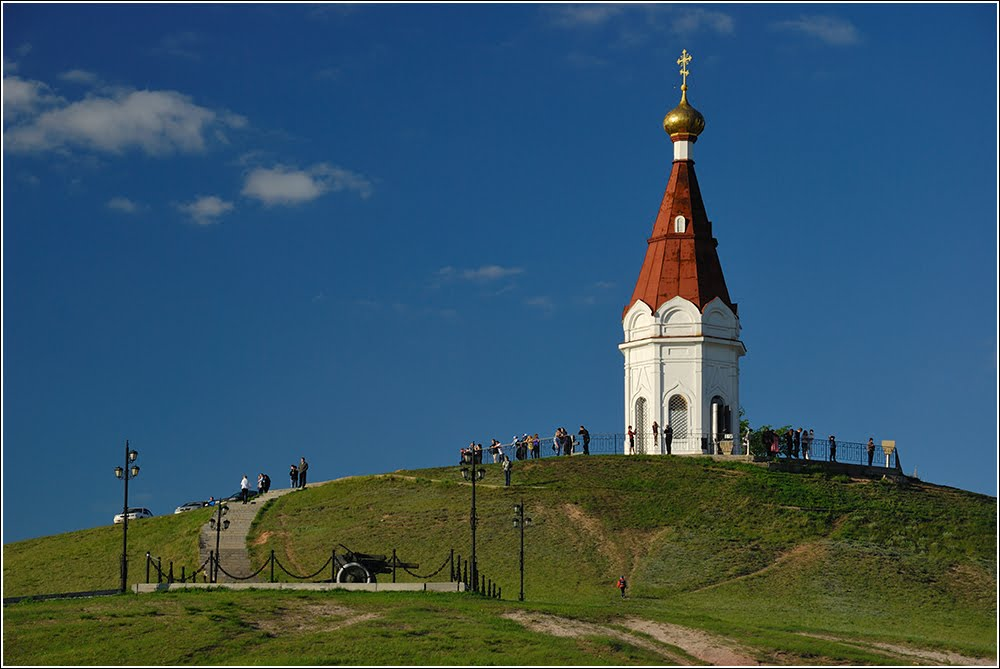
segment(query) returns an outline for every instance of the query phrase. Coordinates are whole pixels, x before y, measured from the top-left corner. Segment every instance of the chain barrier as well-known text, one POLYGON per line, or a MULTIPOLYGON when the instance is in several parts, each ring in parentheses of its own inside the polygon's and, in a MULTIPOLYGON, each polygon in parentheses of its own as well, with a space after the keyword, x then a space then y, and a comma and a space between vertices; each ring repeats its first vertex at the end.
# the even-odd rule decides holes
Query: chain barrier
POLYGON ((257 571, 247 576, 238 576, 231 574, 222 567, 218 559, 216 559, 216 568, 228 577, 238 580, 248 580, 255 577, 260 574, 269 563, 269 561, 265 561, 257 571))
POLYGON ((283 566, 276 556, 272 558, 277 565, 284 573, 293 578, 301 580, 306 580, 314 578, 324 571, 333 558, 328 558, 321 568, 312 574, 311 575, 301 576, 294 574, 283 566))
POLYGON ((413 572, 405 566, 400 565, 400 568, 408 574, 418 579, 427 579, 437 575, 439 573, 448 565, 451 560, 450 554, 444 561, 440 567, 435 571, 426 575, 420 575, 413 572))
MULTIPOLYGON (((180 578, 171 577, 172 569, 172 561, 166 573, 162 570, 161 564, 161 558, 153 558, 147 553, 147 568, 152 568, 156 570, 157 576, 157 582, 167 581, 168 583, 177 582, 183 583, 188 582, 196 582, 198 574, 204 572, 207 574, 206 568, 210 561, 211 557, 206 558, 200 566, 192 572, 180 578)), ((147 583, 149 582, 147 570, 147 583)))

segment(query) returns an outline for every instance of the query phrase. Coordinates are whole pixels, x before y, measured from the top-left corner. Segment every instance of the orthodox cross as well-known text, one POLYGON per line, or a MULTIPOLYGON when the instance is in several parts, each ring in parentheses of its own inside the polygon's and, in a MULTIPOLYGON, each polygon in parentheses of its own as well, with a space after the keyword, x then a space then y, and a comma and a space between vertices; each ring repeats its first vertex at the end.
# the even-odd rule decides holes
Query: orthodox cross
POLYGON ((681 68, 679 72, 682 76, 682 91, 686 91, 686 77, 690 74, 687 69, 687 65, 692 59, 691 55, 684 48, 682 51, 682 56, 677 60, 677 64, 681 65, 681 68))

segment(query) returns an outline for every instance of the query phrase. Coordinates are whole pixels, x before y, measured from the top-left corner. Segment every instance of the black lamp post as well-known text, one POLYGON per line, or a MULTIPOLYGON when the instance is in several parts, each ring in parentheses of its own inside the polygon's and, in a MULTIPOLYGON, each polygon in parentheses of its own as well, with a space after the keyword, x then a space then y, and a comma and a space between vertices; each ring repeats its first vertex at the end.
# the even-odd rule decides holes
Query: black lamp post
POLYGON ((116 467, 114 471, 117 478, 124 480, 123 527, 123 548, 121 558, 120 572, 121 580, 120 591, 124 593, 127 589, 127 572, 128 568, 127 547, 127 534, 129 510, 128 503, 128 483, 130 479, 136 477, 139 472, 139 467, 134 463, 138 455, 137 451, 130 450, 128 440, 126 440, 125 449, 125 458, 124 467, 116 467))
POLYGON ((521 503, 514 506, 515 515, 513 519, 513 526, 520 529, 520 590, 519 601, 524 601, 524 527, 532 525, 532 519, 524 515, 525 510, 522 497, 521 503))
POLYGON ((215 564, 211 566, 212 570, 210 582, 215 583, 217 582, 218 573, 220 541, 220 537, 222 529, 228 529, 230 522, 228 519, 223 520, 223 518, 228 512, 228 506, 221 503, 221 499, 217 506, 217 517, 210 518, 210 526, 216 530, 216 535, 215 564))
MULTIPOLYGON (((476 528, 477 524, 476 507, 476 481, 485 478, 486 470, 482 468, 477 468, 477 450, 471 446, 468 452, 471 463, 471 473, 469 467, 462 467, 460 471, 464 480, 471 480, 471 510, 470 517, 471 539, 471 560, 470 573, 472 584, 473 592, 478 592, 479 588, 476 557, 476 528)), ((481 458, 481 450, 478 452, 481 458)))

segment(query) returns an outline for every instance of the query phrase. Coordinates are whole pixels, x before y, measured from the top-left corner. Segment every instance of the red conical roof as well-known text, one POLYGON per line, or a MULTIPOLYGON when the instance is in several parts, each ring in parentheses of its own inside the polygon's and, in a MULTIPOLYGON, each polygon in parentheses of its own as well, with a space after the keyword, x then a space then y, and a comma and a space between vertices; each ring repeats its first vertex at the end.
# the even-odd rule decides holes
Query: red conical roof
MULTIPOLYGON (((737 306, 730 298, 716 249, 717 241, 713 236, 695 173, 693 161, 681 159, 673 161, 672 170, 648 246, 645 258, 631 299, 623 312, 623 316, 638 300, 642 300, 654 311, 673 297, 680 296, 695 304, 701 311, 712 299, 719 298, 736 314, 737 306), (677 216, 684 216, 684 232, 675 232, 677 216)), ((675 139, 685 141, 687 137, 675 139)))

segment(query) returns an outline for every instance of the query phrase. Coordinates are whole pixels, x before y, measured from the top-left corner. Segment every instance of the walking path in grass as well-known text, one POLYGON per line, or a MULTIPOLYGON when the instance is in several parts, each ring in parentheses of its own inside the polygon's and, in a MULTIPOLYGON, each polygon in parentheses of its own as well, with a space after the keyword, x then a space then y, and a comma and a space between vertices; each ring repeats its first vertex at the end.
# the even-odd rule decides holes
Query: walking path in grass
POLYGON ((349 476, 331 480, 309 483, 307 488, 270 489, 266 494, 253 497, 246 505, 241 502, 224 502, 228 509, 224 519, 230 522, 229 527, 220 531, 212 527, 211 521, 202 527, 199 537, 199 562, 206 565, 210 554, 215 552, 217 544, 221 569, 218 574, 218 583, 243 582, 261 582, 265 579, 259 576, 247 579, 230 578, 225 572, 237 576, 247 576, 254 571, 249 559, 247 548, 247 542, 253 521, 259 511, 268 501, 297 490, 301 490, 355 477, 349 476))
MULTIPOLYGON (((199 561, 206 565, 206 575, 211 567, 207 561, 210 555, 215 553, 217 546, 220 565, 218 576, 219 583, 244 582, 260 582, 260 576, 249 579, 237 579, 229 577, 225 572, 238 576, 246 576, 252 572, 246 545, 248 536, 252 523, 258 512, 266 502, 293 491, 293 489, 284 489, 270 490, 266 494, 254 497, 246 504, 239 502, 225 502, 228 511, 222 518, 230 523, 227 529, 217 530, 210 521, 202 527, 199 537, 199 561)), ((217 509, 212 518, 218 518, 217 509)))
POLYGON ((900 645, 881 642, 853 640, 835 636, 798 632, 802 635, 833 641, 866 649, 878 649, 889 652, 907 659, 908 661, 919 660, 923 663, 950 665, 975 666, 997 666, 997 658, 972 658, 952 651, 923 649, 900 645))
POLYGON ((748 653, 734 643, 702 631, 671 624, 633 618, 626 620, 624 624, 631 632, 614 627, 580 621, 547 614, 521 611, 504 614, 507 618, 517 621, 529 629, 563 637, 594 636, 610 637, 658 653, 671 664, 688 665, 753 666, 761 664, 748 653), (632 632, 652 637, 653 641, 632 632))

